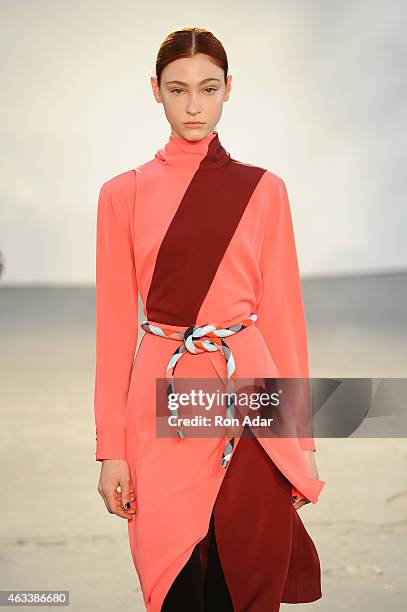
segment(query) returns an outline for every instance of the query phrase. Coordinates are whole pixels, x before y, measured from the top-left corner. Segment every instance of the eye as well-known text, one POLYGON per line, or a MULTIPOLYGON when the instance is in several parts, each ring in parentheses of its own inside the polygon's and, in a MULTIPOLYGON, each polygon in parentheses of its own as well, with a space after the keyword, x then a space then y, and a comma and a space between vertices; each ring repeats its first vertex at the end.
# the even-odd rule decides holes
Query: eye
POLYGON ((213 87, 207 87, 209 88, 205 88, 205 91, 211 90, 216 91, 217 89, 213 87))
POLYGON ((180 88, 174 88, 176 89, 172 89, 171 92, 172 93, 176 91, 184 91, 180 88))

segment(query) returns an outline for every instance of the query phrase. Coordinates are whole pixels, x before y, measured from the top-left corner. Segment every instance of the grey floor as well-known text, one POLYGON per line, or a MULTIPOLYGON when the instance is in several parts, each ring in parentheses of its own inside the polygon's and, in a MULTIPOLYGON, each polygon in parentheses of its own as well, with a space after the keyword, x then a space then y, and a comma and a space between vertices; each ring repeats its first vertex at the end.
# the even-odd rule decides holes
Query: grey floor
MULTIPOLYGON (((93 380, 94 372, 94 290, 90 288, 4 288, 0 288, 0 331, 2 347, 0 372, 2 495, 0 546, 0 589, 43 589, 70 590, 70 608, 76 612, 89 611, 108 612, 145 610, 127 540, 127 521, 108 514, 96 488, 101 465, 94 460, 93 380)), ((322 570, 323 598, 316 603, 281 606, 282 610, 338 612, 391 610, 395 612, 407 609, 407 591, 405 581, 407 530, 407 444, 404 437, 388 438, 316 439, 319 477, 327 483, 318 503, 305 505, 299 512, 319 551, 322 570)), ((337 279, 308 279, 303 282, 309 338, 311 370, 314 377, 407 377, 407 275, 395 274, 337 279)))

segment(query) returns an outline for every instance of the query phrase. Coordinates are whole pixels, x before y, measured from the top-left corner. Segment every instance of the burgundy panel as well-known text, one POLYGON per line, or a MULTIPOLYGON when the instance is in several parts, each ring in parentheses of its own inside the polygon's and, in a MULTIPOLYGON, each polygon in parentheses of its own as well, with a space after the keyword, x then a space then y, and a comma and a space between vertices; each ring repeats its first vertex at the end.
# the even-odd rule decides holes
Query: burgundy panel
POLYGON ((274 463, 255 437, 242 437, 235 451, 214 505, 214 524, 220 559, 234 606, 237 611, 272 612, 280 610, 280 602, 293 603, 314 601, 321 597, 320 564, 316 548, 291 500, 291 484, 274 463))
POLYGON ((171 325, 190 326, 196 323, 197 316, 221 261, 256 186, 266 170, 260 167, 245 165, 232 159, 220 143, 217 134, 210 142, 207 154, 196 171, 183 197, 160 245, 146 302, 147 317, 152 321, 171 325))

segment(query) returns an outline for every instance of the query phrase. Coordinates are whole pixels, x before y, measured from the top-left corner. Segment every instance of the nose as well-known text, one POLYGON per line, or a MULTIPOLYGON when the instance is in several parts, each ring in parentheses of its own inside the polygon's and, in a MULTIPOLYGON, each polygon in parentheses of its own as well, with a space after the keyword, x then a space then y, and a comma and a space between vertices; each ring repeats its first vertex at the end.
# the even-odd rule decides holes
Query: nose
POLYGON ((189 97, 188 95, 188 100, 187 104, 186 111, 191 114, 194 115, 200 112, 200 106, 198 101, 197 94, 192 93, 189 97))

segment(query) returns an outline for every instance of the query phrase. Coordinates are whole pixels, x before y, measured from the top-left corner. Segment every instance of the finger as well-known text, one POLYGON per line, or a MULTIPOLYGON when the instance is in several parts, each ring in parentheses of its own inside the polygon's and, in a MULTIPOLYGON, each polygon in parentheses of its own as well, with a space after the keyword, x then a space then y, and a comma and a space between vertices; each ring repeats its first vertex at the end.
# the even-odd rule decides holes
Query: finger
POLYGON ((136 512, 136 510, 131 508, 128 510, 123 509, 120 505, 119 505, 113 513, 120 517, 125 519, 130 520, 135 516, 136 512))
MULTIPOLYGON (((122 493, 120 492, 115 492, 114 495, 116 499, 122 499, 122 493)), ((130 496, 134 498, 135 498, 135 494, 134 491, 130 491, 130 496)))
POLYGON ((120 484, 121 490, 121 499, 122 507, 125 509, 129 510, 130 508, 130 490, 131 486, 129 481, 125 481, 120 484))
MULTIPOLYGON (((121 495, 116 496, 115 494, 115 500, 119 503, 123 502, 122 501, 122 499, 121 495)), ((135 495, 131 495, 133 496, 130 496, 130 501, 132 502, 136 500, 136 499, 135 495)))
MULTIPOLYGON (((119 491, 116 489, 115 488, 114 494, 118 496, 119 497, 123 496, 122 495, 122 491, 120 486, 119 489, 120 487, 120 491, 119 491)), ((133 494, 134 492, 134 491, 133 487, 130 487, 130 494, 133 494)))
MULTIPOLYGON (((115 499, 119 500, 122 499, 122 492, 120 491, 121 492, 114 491, 114 495, 115 499)), ((133 489, 130 489, 129 493, 130 497, 131 498, 135 499, 135 493, 133 489)))
POLYGON ((116 507, 121 508, 123 508, 131 513, 133 513, 135 512, 135 508, 130 505, 135 502, 135 498, 130 498, 129 502, 127 507, 125 507, 120 497, 115 499, 116 505, 116 507))
POLYGON ((298 510, 299 509, 304 505, 310 503, 310 501, 306 499, 300 498, 302 499, 297 500, 295 504, 294 505, 294 509, 298 510))
POLYGON ((128 510, 124 509, 121 505, 119 505, 113 496, 107 496, 107 506, 108 510, 111 514, 115 514, 122 518, 130 519, 135 515, 135 511, 132 507, 128 510))
POLYGON ((132 519, 136 511, 131 508, 129 512, 121 507, 121 498, 119 505, 117 504, 116 497, 121 495, 115 490, 111 491, 113 492, 106 494, 102 487, 98 487, 98 491, 102 498, 106 507, 107 511, 111 514, 115 514, 123 518, 132 519))
MULTIPOLYGON (((115 514, 123 518, 132 519, 136 511, 134 508, 126 509, 122 507, 122 491, 121 493, 122 486, 118 484, 118 487, 116 487, 110 492, 105 492, 102 487, 103 486, 98 486, 98 491, 102 498, 105 504, 107 511, 112 514, 115 514), (117 490, 119 487, 120 491, 117 490)), ((135 502, 134 490, 131 481, 129 481, 129 487, 130 493, 133 493, 133 497, 130 497, 130 502, 135 502)))

